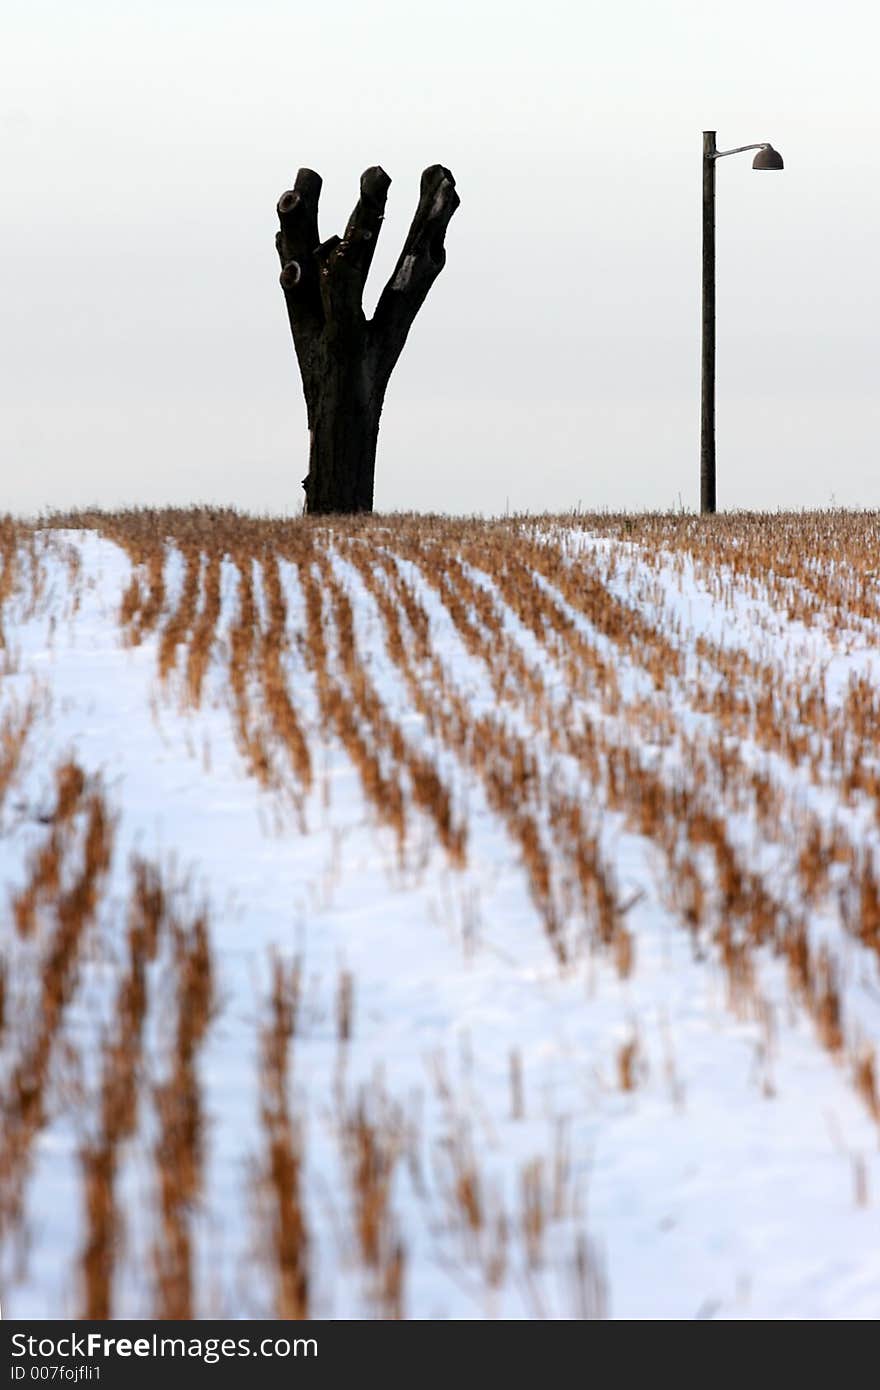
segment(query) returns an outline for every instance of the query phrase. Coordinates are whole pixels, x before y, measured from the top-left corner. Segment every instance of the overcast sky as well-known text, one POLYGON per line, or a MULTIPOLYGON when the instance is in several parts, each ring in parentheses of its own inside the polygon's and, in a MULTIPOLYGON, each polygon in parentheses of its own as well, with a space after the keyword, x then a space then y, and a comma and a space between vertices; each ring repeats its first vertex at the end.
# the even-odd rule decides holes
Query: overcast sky
POLYGON ((258 511, 299 513, 307 461, 305 410, 277 273, 275 201, 303 164, 322 174, 321 236, 343 231, 363 168, 379 162, 394 180, 366 298, 369 313, 398 255, 426 164, 450 166, 462 201, 447 234, 448 263, 421 310, 388 390, 378 444, 376 508, 464 512, 539 509, 698 506, 701 130, 716 128, 720 148, 769 139, 785 157, 784 173, 753 173, 749 154, 718 164, 718 507, 880 506, 877 339, 880 316, 880 85, 877 81, 878 11, 863 0, 743 0, 736 6, 645 0, 374 0, 3 0, 0 87, 2 193, 0 450, 4 485, 0 508, 20 512, 90 504, 222 502, 258 511))

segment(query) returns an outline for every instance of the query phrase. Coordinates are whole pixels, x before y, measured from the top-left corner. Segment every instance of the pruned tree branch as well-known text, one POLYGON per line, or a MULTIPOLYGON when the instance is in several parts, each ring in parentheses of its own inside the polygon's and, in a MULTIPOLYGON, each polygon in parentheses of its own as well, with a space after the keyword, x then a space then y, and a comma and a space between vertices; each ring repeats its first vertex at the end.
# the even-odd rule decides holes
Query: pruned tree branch
POLYGON ((373 166, 362 173, 360 184, 360 196, 347 224, 340 253, 359 274, 362 288, 366 281, 384 216, 386 201, 391 179, 380 166, 373 166))
POLYGON ((276 238, 276 246, 282 267, 280 281, 285 297, 293 339, 304 382, 307 373, 311 374, 317 342, 323 327, 323 312, 317 274, 313 253, 319 242, 318 223, 318 208, 322 179, 315 171, 302 167, 297 174, 293 189, 282 194, 277 205, 279 228, 276 238))
POLYGON ((460 203, 453 175, 443 165, 433 165, 424 171, 421 178, 419 204, 394 272, 382 292, 371 325, 380 359, 382 374, 387 381, 405 343, 409 330, 433 283, 445 265, 445 235, 450 220, 460 203))

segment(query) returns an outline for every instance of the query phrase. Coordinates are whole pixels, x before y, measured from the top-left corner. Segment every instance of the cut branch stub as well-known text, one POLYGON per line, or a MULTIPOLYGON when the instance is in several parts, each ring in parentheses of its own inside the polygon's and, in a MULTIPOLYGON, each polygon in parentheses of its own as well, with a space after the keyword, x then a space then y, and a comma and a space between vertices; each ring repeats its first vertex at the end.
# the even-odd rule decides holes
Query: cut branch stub
POLYGON ((417 312, 445 262, 445 233, 459 202, 452 173, 442 165, 433 165, 422 174, 418 207, 394 273, 381 294, 373 320, 366 322, 362 305, 363 292, 381 228, 391 179, 378 164, 361 174, 359 197, 342 235, 321 241, 318 229, 318 205, 322 182, 314 170, 299 169, 293 188, 282 194, 277 206, 279 224, 275 243, 282 266, 281 277, 306 400, 310 433, 310 466, 305 485, 308 512, 372 510, 374 463, 379 420, 389 378, 417 312))
POLYGON ((292 190, 285 192, 279 200, 277 207, 283 242, 291 250, 287 259, 296 259, 298 254, 305 254, 311 251, 318 242, 318 204, 322 183, 320 176, 312 170, 303 168, 299 170, 292 190))

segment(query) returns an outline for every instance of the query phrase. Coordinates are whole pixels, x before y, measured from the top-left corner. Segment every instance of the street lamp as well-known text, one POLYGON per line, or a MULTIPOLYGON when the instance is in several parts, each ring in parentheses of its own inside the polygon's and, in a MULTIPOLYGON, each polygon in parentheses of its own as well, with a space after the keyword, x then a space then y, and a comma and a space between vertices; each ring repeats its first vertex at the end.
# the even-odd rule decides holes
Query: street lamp
POLYGON ((768 142, 753 144, 718 152, 714 131, 703 131, 703 214, 702 293, 702 351, 700 508, 702 513, 713 514, 716 510, 715 417, 715 165, 717 159, 748 150, 758 151, 753 160, 753 169, 780 169, 784 167, 782 157, 768 142))

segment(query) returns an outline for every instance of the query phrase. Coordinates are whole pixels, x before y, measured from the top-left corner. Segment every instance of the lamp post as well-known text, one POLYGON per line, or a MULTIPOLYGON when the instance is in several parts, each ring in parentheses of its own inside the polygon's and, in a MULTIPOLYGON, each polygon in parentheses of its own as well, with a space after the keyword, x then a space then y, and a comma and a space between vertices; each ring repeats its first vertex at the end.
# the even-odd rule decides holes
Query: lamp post
POLYGON ((782 157, 769 143, 752 144, 723 151, 716 149, 716 131, 703 131, 702 192, 702 347, 700 511, 705 514, 714 514, 716 509, 715 418, 715 163, 719 158, 749 150, 757 150, 752 167, 756 169, 780 169, 784 168, 782 157))

